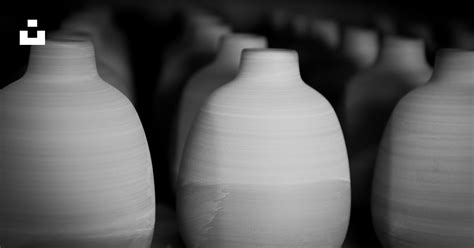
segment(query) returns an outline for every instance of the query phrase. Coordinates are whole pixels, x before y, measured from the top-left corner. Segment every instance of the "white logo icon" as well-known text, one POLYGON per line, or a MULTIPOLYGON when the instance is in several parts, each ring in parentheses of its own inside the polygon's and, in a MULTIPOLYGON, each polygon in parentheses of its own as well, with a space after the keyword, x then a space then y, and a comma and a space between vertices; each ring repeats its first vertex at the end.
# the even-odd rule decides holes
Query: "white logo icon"
MULTIPOLYGON (((45 45, 45 31, 43 30, 38 30, 36 36, 37 37, 29 37, 28 35, 28 31, 26 30, 20 30, 20 45, 45 45)), ((38 21, 35 19, 28 19, 27 22, 27 26, 30 27, 35 27, 35 29, 38 25, 38 21)))

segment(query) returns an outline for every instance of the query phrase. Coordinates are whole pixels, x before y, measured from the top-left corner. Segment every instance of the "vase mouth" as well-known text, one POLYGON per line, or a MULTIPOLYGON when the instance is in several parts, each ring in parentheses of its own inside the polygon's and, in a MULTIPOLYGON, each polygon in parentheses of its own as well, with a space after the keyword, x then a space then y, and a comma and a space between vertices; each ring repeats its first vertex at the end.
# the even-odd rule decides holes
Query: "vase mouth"
POLYGON ((262 36, 244 33, 231 33, 225 35, 220 38, 219 49, 217 56, 215 61, 220 65, 226 66, 234 70, 238 69, 240 62, 242 51, 247 48, 267 48, 267 39, 262 36))
POLYGON ((420 38, 402 36, 394 35, 388 35, 383 38, 382 45, 378 55, 377 64, 389 64, 398 67, 407 69, 408 68, 418 68, 423 67, 428 68, 425 55, 425 42, 420 38))
POLYGON ((347 37, 354 38, 365 38, 369 37, 370 38, 378 36, 376 30, 369 28, 352 25, 344 28, 344 32, 347 37))
POLYGON ((215 53, 218 48, 220 40, 224 35, 231 33, 231 29, 228 25, 220 23, 215 23, 207 25, 199 25, 191 32, 193 33, 189 39, 187 39, 187 42, 190 43, 191 49, 192 50, 215 53))
POLYGON ((36 46, 31 49, 31 56, 52 57, 88 57, 94 55, 94 47, 92 41, 86 37, 81 35, 75 36, 59 35, 55 37, 49 37, 46 41, 45 46, 36 46))
POLYGON ((474 55, 474 50, 468 49, 457 48, 451 47, 446 47, 448 48, 443 48, 439 49, 438 54, 439 55, 444 55, 449 54, 456 55, 467 54, 474 55))
POLYGON ((454 48, 443 48, 438 51, 436 55, 434 68, 434 72, 430 81, 445 81, 467 83, 472 84, 474 81, 472 78, 474 69, 474 50, 454 48))
POLYGON ((290 55, 294 56, 297 55, 297 51, 292 49, 278 48, 247 48, 243 50, 243 53, 247 54, 254 53, 252 54, 262 55, 275 56, 282 55, 286 55, 286 56, 290 55))
POLYGON ((298 54, 295 50, 276 48, 248 48, 243 50, 241 58, 240 69, 238 74, 238 78, 246 78, 262 82, 270 82, 274 85, 278 84, 283 85, 288 85, 288 82, 300 82, 301 80, 299 68, 298 54))
POLYGON ((374 51, 378 50, 379 45, 378 42, 378 36, 376 31, 372 29, 361 27, 355 26, 351 26, 344 29, 342 37, 342 49, 348 51, 362 49, 373 48, 374 51))
POLYGON ((291 63, 298 62, 298 54, 296 50, 280 48, 245 48, 242 52, 242 62, 249 61, 254 61, 258 63, 276 64, 283 63, 291 63))
POLYGON ((78 31, 70 29, 61 29, 54 32, 53 32, 48 36, 47 41, 60 42, 64 41, 65 42, 71 42, 78 41, 76 42, 92 40, 92 35, 88 33, 83 31, 78 31))

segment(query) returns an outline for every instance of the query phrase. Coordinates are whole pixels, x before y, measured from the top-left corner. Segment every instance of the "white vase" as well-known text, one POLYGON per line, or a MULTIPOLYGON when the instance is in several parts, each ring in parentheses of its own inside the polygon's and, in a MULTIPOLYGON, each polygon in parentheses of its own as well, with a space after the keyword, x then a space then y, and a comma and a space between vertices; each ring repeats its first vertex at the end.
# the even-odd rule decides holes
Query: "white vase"
POLYGON ((213 93, 202 108, 194 124, 185 149, 178 184, 178 215, 181 232, 187 247, 240 247, 340 247, 345 237, 349 217, 350 201, 350 182, 345 144, 337 118, 330 104, 319 94, 302 81, 299 72, 297 52, 291 50, 275 49, 244 49, 240 69, 236 78, 213 93))
POLYGON ((10 248, 24 247, 47 248, 73 247, 104 248, 148 248, 151 242, 155 219, 155 204, 152 166, 146 138, 138 116, 130 101, 122 94, 99 77, 96 67, 92 42, 72 40, 47 40, 45 46, 32 46, 27 72, 22 78, 0 91, 0 135, 1 139, 0 154, 0 245, 10 248))
POLYGON ((173 186, 176 182, 181 162, 182 153, 190 130, 193 122, 207 98, 211 95, 214 90, 232 80, 236 75, 239 69, 240 57, 242 50, 246 48, 264 48, 268 45, 265 38, 260 36, 245 34, 230 34, 223 37, 221 40, 219 51, 215 59, 212 63, 196 73, 189 81, 186 85, 183 91, 183 95, 178 109, 177 130, 175 141, 176 146, 174 152, 175 156, 172 171, 172 180, 173 186))
POLYGON ((474 95, 474 52, 466 50, 442 50, 437 55, 433 76, 427 84, 412 91, 399 102, 392 115, 380 146, 373 183, 372 206, 372 215, 377 234, 384 247, 399 248, 411 248, 428 247, 432 248, 451 247, 472 247, 474 243, 474 217, 473 213, 474 185, 473 177, 474 165, 474 107, 473 103, 474 95))

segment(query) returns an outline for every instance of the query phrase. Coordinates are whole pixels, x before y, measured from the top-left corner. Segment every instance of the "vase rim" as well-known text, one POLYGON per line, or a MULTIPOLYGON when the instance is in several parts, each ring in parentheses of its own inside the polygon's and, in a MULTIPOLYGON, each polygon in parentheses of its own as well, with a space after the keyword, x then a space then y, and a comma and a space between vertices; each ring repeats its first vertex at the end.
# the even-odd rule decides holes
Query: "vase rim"
POLYGON ((452 47, 448 47, 446 48, 442 48, 438 50, 438 53, 441 54, 445 54, 450 53, 448 54, 461 53, 470 53, 474 54, 474 50, 469 49, 465 49, 452 47))
POLYGON ((291 49, 279 48, 247 48, 243 50, 243 52, 248 53, 265 53, 270 54, 268 53, 283 54, 297 54, 296 50, 291 49))
POLYGON ((90 33, 83 31, 78 31, 71 29, 70 29, 64 28, 66 29, 61 29, 54 32, 48 36, 47 41, 58 42, 64 41, 64 42, 85 41, 91 40, 92 36, 90 33))
POLYGON ((387 34, 383 39, 383 42, 389 42, 393 44, 395 41, 397 45, 402 43, 405 44, 424 44, 424 43, 423 39, 415 37, 404 36, 391 34, 387 34))
POLYGON ((46 44, 49 45, 55 45, 68 46, 83 47, 87 47, 92 46, 92 44, 91 40, 86 37, 89 37, 85 34, 69 35, 71 36, 64 34, 58 34, 57 36, 53 36, 49 37, 46 40, 46 44))

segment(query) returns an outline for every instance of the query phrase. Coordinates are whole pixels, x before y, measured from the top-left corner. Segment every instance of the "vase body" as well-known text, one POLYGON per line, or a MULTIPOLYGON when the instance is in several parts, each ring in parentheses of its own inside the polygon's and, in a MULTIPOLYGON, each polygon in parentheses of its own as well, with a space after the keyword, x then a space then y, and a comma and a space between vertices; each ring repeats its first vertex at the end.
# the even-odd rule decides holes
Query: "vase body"
POLYGON ((271 49, 247 49, 243 51, 240 71, 234 80, 216 90, 207 100, 194 123, 185 149, 177 187, 177 198, 178 219, 186 247, 340 247, 344 239, 349 218, 350 198, 350 183, 346 150, 340 126, 333 110, 328 102, 318 93, 305 84, 300 78, 297 53, 291 50, 271 49))
POLYGON ((136 94, 129 54, 126 39, 117 27, 114 22, 111 10, 97 7, 74 15, 62 23, 61 32, 71 35, 87 35, 92 41, 94 45, 96 56, 96 62, 99 75, 107 82, 119 90, 136 106, 136 94))
POLYGON ((374 66, 363 71, 353 77, 347 85, 343 113, 343 126, 348 146, 352 182, 353 206, 367 212, 370 202, 370 189, 375 158, 381 137, 389 117, 397 102, 407 93, 411 90, 426 83, 431 75, 431 68, 427 65, 424 53, 424 46, 421 40, 404 38, 392 36, 388 36, 385 40, 378 59, 374 66))
POLYGON ((181 162, 181 158, 186 141, 193 122, 198 114, 200 109, 208 97, 219 87, 232 80, 236 75, 238 71, 240 60, 240 55, 243 49, 248 48, 265 48, 267 44, 265 37, 245 34, 231 34, 224 36, 221 40, 220 49, 214 62, 197 72, 189 81, 186 85, 183 91, 183 95, 179 106, 177 118, 177 126, 175 155, 172 173, 173 186, 176 182, 181 162))
POLYGON ((150 245, 154 227, 155 215, 154 183, 150 156, 145 135, 137 114, 129 100, 117 90, 102 80, 98 75, 92 43, 85 41, 46 40, 46 46, 32 46, 27 72, 22 78, 3 89, 0 93, 1 180, 0 185, 0 242, 3 247, 42 247, 146 248, 150 245))
POLYGON ((465 50, 441 50, 436 57, 434 74, 428 84, 412 91, 399 102, 391 117, 380 146, 373 183, 372 206, 373 221, 379 238, 385 247, 399 248, 430 247, 434 248, 449 247, 472 247, 474 243, 474 217, 473 213, 474 185, 473 177, 474 163, 473 149, 474 139, 474 82, 472 75, 474 64, 474 52, 465 50))

